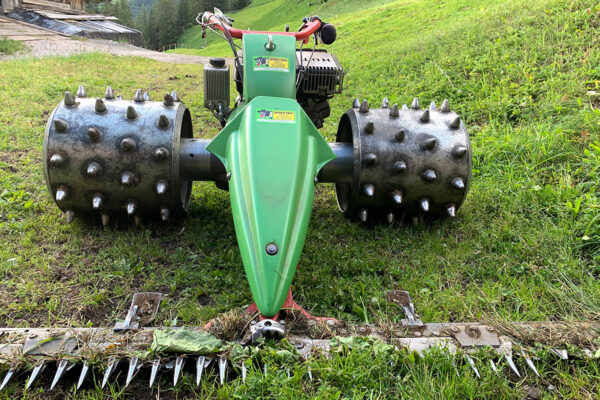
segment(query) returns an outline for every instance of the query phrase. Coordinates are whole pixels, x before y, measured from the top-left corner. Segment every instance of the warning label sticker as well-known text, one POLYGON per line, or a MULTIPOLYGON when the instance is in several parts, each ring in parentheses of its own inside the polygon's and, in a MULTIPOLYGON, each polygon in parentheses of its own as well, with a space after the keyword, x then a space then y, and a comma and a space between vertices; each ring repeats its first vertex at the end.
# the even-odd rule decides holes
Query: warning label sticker
POLYGON ((256 117, 257 121, 272 122, 291 123, 295 123, 295 111, 285 111, 262 109, 256 111, 256 117))
POLYGON ((254 61, 253 65, 254 67, 254 71, 274 71, 289 72, 289 58, 273 57, 258 57, 254 57, 254 61))

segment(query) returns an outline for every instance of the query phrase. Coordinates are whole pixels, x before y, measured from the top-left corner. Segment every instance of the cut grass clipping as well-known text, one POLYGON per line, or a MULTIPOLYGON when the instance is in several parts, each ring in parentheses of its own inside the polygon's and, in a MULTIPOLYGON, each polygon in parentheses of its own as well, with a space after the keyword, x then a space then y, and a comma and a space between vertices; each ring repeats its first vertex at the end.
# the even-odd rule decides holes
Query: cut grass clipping
MULTIPOLYGON (((394 1, 332 1, 308 8, 307 2, 255 0, 248 9, 232 16, 240 28, 280 30, 307 15, 318 14, 338 27, 338 40, 327 49, 338 56, 347 73, 344 94, 332 99, 332 115, 322 131, 329 141, 334 140, 338 120, 356 97, 377 103, 386 95, 392 102, 408 103, 417 95, 424 104, 449 98, 452 108, 464 117, 474 149, 473 178, 468 198, 455 219, 414 227, 397 225, 367 228, 346 220, 336 207, 333 185, 318 185, 307 239, 294 282, 296 300, 314 314, 353 322, 394 323, 401 317, 383 300, 386 289, 409 289, 423 321, 579 320, 600 318, 600 178, 600 6, 593 0, 532 0, 525 3, 516 0, 394 1), (252 7, 261 7, 260 19, 250 12, 252 7)), ((228 195, 210 183, 195 183, 189 217, 169 225, 152 224, 137 228, 124 220, 104 230, 98 221, 67 224, 47 191, 42 170, 42 139, 46 120, 66 90, 73 92, 84 83, 89 96, 101 96, 108 84, 130 99, 138 86, 149 90, 153 96, 177 89, 194 117, 195 137, 213 138, 221 127, 202 105, 202 67, 94 54, 69 57, 2 61, 0 69, 0 326, 111 326, 124 316, 133 292, 146 290, 167 293, 156 321, 157 326, 199 325, 229 310, 246 306, 251 300, 235 238, 228 195)), ((498 377, 486 366, 487 354, 475 355, 483 378, 478 382, 465 362, 435 351, 422 359, 403 352, 375 352, 376 347, 342 344, 339 352, 290 367, 291 377, 287 379, 286 364, 278 359, 274 343, 261 351, 270 371, 266 377, 261 370, 251 370, 245 385, 237 378, 221 388, 213 378, 196 388, 191 375, 177 388, 160 387, 160 397, 259 398, 525 398, 599 398, 600 372, 598 359, 563 362, 542 352, 535 361, 542 378, 530 374, 519 379, 504 369, 498 377), (302 379, 309 367, 317 378, 312 382, 302 379)), ((75 394, 70 386, 52 393, 58 398, 151 397, 145 381, 128 388, 93 389, 75 394)), ((41 398, 41 386, 23 395, 23 385, 14 383, 0 398, 41 398)), ((206 49, 192 51, 206 55, 230 55, 227 45, 216 41, 206 49)))

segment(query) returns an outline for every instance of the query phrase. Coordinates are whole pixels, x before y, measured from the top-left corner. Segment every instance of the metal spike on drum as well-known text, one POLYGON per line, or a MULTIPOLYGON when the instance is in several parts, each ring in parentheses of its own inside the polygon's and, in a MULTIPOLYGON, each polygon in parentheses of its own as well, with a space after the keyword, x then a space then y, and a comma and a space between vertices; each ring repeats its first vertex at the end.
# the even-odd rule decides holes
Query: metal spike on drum
POLYGON ((530 357, 522 350, 521 353, 522 355, 525 359, 528 366, 535 374, 538 378, 542 378, 541 377, 538 371, 530 357))
POLYGON ((219 375, 220 385, 222 386, 224 385, 225 377, 227 369, 227 358, 222 356, 218 358, 219 375))
POLYGON ((141 365, 138 366, 139 362, 139 358, 135 356, 131 358, 130 359, 128 370, 125 387, 129 386, 130 383, 138 370, 141 366, 141 365))
POLYGON ((50 390, 53 390, 54 388, 58 383, 62 377, 69 364, 68 360, 64 359, 63 359, 59 361, 57 369, 51 385, 50 390))
POLYGON ((490 359, 490 365, 492 370, 498 375, 498 371, 496 365, 493 360, 490 359))
POLYGON ((512 358, 512 356, 507 353, 504 354, 504 355, 507 362, 509 366, 518 377, 521 378, 521 375, 516 366, 512 358))

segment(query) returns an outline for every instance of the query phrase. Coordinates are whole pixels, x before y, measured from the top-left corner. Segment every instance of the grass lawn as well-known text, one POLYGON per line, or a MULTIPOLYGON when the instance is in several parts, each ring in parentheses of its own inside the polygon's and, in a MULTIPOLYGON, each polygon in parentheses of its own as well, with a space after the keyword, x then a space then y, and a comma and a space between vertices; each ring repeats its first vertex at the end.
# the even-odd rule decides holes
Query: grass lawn
POLYGON ((11 39, 5 38, 1 38, 0 36, 0 55, 11 55, 25 48, 23 44, 20 42, 11 39))
MULTIPOLYGON (((453 108, 462 115, 471 136, 474 154, 473 178, 469 196, 456 218, 415 227, 398 225, 369 228, 347 221, 337 209, 332 185, 318 185, 306 244, 294 282, 295 299, 313 313, 356 322, 395 321, 398 317, 384 303, 385 290, 403 288, 410 291, 423 321, 596 320, 600 318, 600 40, 600 6, 593 0, 548 0, 514 1, 467 0, 333 1, 307 8, 306 2, 257 0, 234 16, 238 28, 281 29, 285 23, 296 24, 301 16, 317 13, 338 27, 338 41, 328 49, 337 55, 347 72, 345 93, 332 100, 332 116, 321 132, 330 141, 334 139, 338 119, 355 97, 406 103, 418 95, 423 105, 448 98, 453 108)), ((176 89, 193 113, 195 137, 212 138, 220 126, 202 107, 202 66, 175 65, 140 59, 91 54, 66 58, 23 59, 0 62, 0 326, 107 326, 122 318, 133 292, 145 290, 167 292, 156 325, 199 325, 222 312, 248 305, 251 300, 235 238, 228 195, 210 183, 195 183, 189 218, 166 225, 156 223, 137 228, 123 221, 104 229, 98 221, 67 224, 50 197, 43 178, 41 154, 45 121, 66 90, 73 92, 84 82, 89 96, 100 96, 108 84, 128 97, 140 86, 155 95, 176 89)), ((445 354, 432 353, 424 361, 406 353, 378 353, 371 348, 337 352, 331 359, 317 358, 293 368, 289 379, 275 351, 265 353, 273 369, 266 378, 260 370, 251 370, 245 386, 239 378, 220 389, 213 380, 196 389, 189 378, 178 389, 160 388, 160 397, 271 398, 520 398, 539 394, 544 398, 597 398, 600 394, 600 363, 578 359, 568 364, 543 353, 537 363, 542 379, 530 374, 522 379, 508 374, 506 365, 499 377, 481 364, 482 380, 477 381, 464 361, 457 362, 459 377, 445 354), (312 382, 300 379, 309 366, 317 378, 312 382)), ((22 385, 12 385, 0 398, 81 397, 68 387, 51 395, 35 391, 22 395, 22 385)), ((142 393, 140 387, 119 392, 92 390, 84 394, 91 398, 123 398, 142 393)), ((229 55, 225 44, 214 43, 194 54, 229 55)), ((183 41, 199 47, 196 28, 185 34, 183 41)))

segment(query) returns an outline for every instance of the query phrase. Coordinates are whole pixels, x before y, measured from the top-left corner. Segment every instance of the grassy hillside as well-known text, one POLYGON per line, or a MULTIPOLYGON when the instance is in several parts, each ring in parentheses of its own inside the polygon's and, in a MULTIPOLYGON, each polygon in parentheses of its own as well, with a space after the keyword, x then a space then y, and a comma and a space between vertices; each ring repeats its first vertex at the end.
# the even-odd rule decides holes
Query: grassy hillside
MULTIPOLYGON (((347 72, 345 93, 332 101, 332 115, 322 133, 332 141, 338 118, 357 96, 377 103, 384 95, 401 104, 419 95, 422 104, 447 99, 464 118, 472 139, 474 157, 472 189, 457 218, 422 226, 365 227, 346 221, 337 209, 332 185, 319 185, 305 250, 294 283, 296 300, 317 315, 327 315, 351 321, 394 321, 399 317, 383 302, 385 289, 402 288, 409 290, 424 321, 491 320, 555 320, 598 319, 600 315, 600 35, 600 6, 593 0, 546 0, 516 1, 469 0, 333 1, 317 7, 306 7, 306 1, 255 0, 250 7, 234 15, 238 28, 281 29, 287 23, 293 26, 305 15, 318 14, 338 27, 338 41, 328 48, 337 55, 347 72)), ((154 94, 177 89, 194 115, 195 136, 209 138, 218 133, 218 125, 202 107, 201 66, 163 64, 146 60, 90 55, 78 57, 0 61, 0 326, 57 326, 112 325, 136 290, 158 290, 170 295, 161 307, 157 325, 199 324, 226 310, 247 305, 251 301, 235 239, 227 193, 208 183, 195 184, 189 218, 169 225, 151 224, 137 229, 124 222, 106 229, 80 221, 68 226, 48 195, 42 174, 41 143, 45 121, 65 89, 73 91, 84 81, 90 95, 99 96, 107 84, 132 95, 136 87, 149 88, 154 94)), ((199 395, 217 398, 343 398, 522 398, 535 389, 545 398, 598 398, 600 391, 600 366, 597 360, 577 360, 574 369, 541 351, 537 363, 543 378, 511 376, 505 364, 499 377, 483 366, 485 355, 477 359, 484 376, 476 381, 465 362, 458 362, 460 377, 452 371, 452 363, 442 354, 423 361, 403 354, 376 354, 367 349, 352 352, 350 356, 314 360, 297 368, 298 375, 287 379, 283 367, 266 377, 258 370, 251 371, 247 385, 238 380, 222 388, 208 383, 195 390, 190 379, 173 393, 161 388, 161 396, 199 395), (297 377, 309 366, 319 379, 308 383, 297 377)), ((196 54, 229 55, 227 45, 216 42, 196 54)), ((198 39, 197 30, 190 30, 183 39, 186 44, 198 39)), ((16 386, 2 396, 21 395, 16 386)), ((135 394, 132 388, 113 397, 135 394)), ((100 399, 102 391, 92 392, 87 395, 100 399)), ((78 396, 66 389, 60 395, 78 396)))

